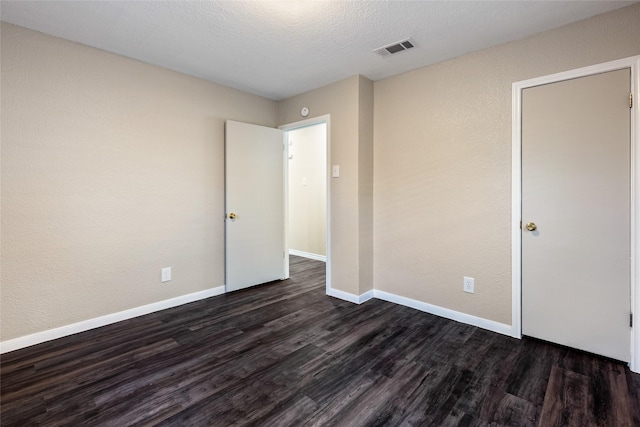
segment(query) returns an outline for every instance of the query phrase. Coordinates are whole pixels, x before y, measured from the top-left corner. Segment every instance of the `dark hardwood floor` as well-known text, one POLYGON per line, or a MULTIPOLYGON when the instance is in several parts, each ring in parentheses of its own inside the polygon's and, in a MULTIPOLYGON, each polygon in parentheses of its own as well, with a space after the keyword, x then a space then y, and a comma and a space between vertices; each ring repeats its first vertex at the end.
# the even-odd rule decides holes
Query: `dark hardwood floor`
POLYGON ((188 304, 3 355, 1 359, 1 426, 159 425, 184 426, 216 425, 295 426, 502 426, 640 426, 640 377, 620 363, 530 339, 518 340, 375 299, 358 306, 325 295, 324 263, 291 257, 292 279, 188 304))

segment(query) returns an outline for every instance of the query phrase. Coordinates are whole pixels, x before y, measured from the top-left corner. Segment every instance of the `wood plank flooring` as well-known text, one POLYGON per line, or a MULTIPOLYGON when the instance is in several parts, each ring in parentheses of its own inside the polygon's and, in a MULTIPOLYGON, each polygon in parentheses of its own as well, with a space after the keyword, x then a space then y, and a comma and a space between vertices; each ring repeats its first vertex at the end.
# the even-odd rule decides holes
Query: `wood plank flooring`
POLYGON ((531 339, 518 340, 375 299, 358 306, 325 295, 324 263, 292 256, 291 263, 292 279, 195 302, 3 355, 1 359, 1 426, 126 426, 130 425, 203 426, 207 425, 298 426, 640 426, 640 377, 620 363, 531 339))

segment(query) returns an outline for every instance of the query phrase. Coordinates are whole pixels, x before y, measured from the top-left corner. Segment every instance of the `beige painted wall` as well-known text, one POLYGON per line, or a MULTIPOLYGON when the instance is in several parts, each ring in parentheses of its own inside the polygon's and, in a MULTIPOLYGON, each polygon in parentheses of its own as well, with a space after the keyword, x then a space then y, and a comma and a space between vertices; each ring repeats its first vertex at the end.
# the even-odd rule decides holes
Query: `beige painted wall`
POLYGON ((289 248, 295 250, 322 256, 326 256, 326 125, 320 124, 288 131, 289 153, 289 190, 288 194, 289 208, 289 248))
POLYGON ((271 126, 276 126, 276 102, 84 46, 3 23, 1 27, 1 148, 2 152, 1 259, 1 337, 2 341, 190 293, 224 285, 224 230, 223 157, 224 119, 230 119, 271 126), (173 280, 160 284, 160 268, 173 267, 173 280))
POLYGON ((366 126, 373 126, 368 117, 371 106, 366 104, 372 102, 373 84, 362 76, 354 76, 330 85, 278 102, 278 123, 282 125, 296 122, 302 120, 299 113, 302 107, 306 106, 311 110, 310 118, 330 114, 329 140, 330 146, 330 165, 340 165, 340 178, 331 178, 330 196, 331 236, 331 274, 332 288, 357 295, 372 288, 372 281, 366 282, 369 278, 361 275, 361 271, 371 270, 372 257, 361 256, 361 210, 362 201, 373 196, 360 189, 372 184, 362 181, 373 177, 363 172, 362 168, 371 168, 367 158, 361 158, 361 150, 366 151, 365 145, 371 146, 373 142, 371 135, 367 133, 366 126), (361 115, 366 116, 361 121, 361 115))
POLYGON ((640 54, 640 4, 629 7, 528 38, 471 54, 375 83, 374 168, 374 264, 375 288, 421 301, 511 325, 510 213, 511 205, 511 84, 517 81, 640 54), (475 277, 475 294, 463 294, 462 283, 464 275, 475 277))

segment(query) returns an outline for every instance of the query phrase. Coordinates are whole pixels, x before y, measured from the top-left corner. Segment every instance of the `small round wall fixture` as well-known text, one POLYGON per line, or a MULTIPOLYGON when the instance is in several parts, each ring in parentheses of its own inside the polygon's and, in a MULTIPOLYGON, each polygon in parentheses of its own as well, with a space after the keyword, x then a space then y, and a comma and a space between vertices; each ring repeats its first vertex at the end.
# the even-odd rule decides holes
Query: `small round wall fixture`
POLYGON ((301 116, 303 117, 307 117, 309 115, 310 111, 308 107, 303 107, 300 112, 301 116))

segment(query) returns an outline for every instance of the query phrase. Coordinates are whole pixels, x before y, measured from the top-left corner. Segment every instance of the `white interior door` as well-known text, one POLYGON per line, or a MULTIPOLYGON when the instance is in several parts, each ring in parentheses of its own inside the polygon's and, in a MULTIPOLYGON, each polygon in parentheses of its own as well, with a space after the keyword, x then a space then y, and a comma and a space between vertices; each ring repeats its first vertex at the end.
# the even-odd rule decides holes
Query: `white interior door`
POLYGON ((522 334, 625 361, 630 359, 630 114, 628 102, 630 90, 630 69, 625 69, 524 89, 522 94, 522 334))
POLYGON ((225 222, 226 254, 226 292, 232 291, 271 281, 285 278, 284 239, 284 161, 283 148, 284 138, 282 130, 227 120, 225 131, 225 200, 226 218, 225 222))

